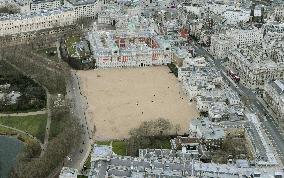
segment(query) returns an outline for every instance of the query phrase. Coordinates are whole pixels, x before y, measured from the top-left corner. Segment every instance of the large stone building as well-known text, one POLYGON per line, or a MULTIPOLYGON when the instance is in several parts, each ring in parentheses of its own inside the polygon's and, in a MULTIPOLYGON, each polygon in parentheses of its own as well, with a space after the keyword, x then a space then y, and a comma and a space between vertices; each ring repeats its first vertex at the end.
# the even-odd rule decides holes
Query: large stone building
POLYGON ((246 27, 248 28, 237 28, 228 30, 223 34, 218 34, 212 35, 211 39, 210 52, 212 55, 218 59, 223 59, 227 57, 228 57, 228 53, 232 50, 236 48, 242 48, 246 46, 259 45, 262 43, 263 37, 263 31, 260 29, 255 28, 251 27, 246 27))
POLYGON ((32 0, 30 3, 30 11, 33 12, 40 12, 46 10, 55 9, 60 7, 61 5, 61 1, 59 0, 32 0))
POLYGON ((269 32, 276 33, 280 33, 284 34, 284 23, 273 21, 269 22, 267 22, 267 23, 263 25, 264 34, 268 33, 269 32))
POLYGON ((84 18, 89 18, 93 19, 97 17, 97 13, 100 11, 101 5, 101 1, 93 0, 82 0, 78 1, 74 0, 65 0, 63 7, 60 0, 15 0, 15 3, 19 6, 21 10, 21 14, 5 14, 0 17, 0 36, 12 35, 14 34, 31 32, 50 28, 66 26, 74 24, 78 20, 84 18))
POLYGON ((220 148, 225 138, 225 134, 224 129, 217 125, 217 124, 210 121, 209 118, 196 118, 198 119, 194 119, 190 122, 189 129, 189 137, 192 138, 196 138, 198 139, 205 144, 208 150, 213 149, 220 148))
POLYGON ((51 28, 62 26, 66 26, 70 25, 74 23, 74 12, 71 8, 61 7, 59 8, 39 13, 20 14, 6 15, 0 17, 0 36, 10 35, 20 33, 24 33, 34 31, 51 28))
POLYGON ((280 20, 278 21, 284 20, 284 4, 280 4, 282 5, 277 5, 274 10, 275 20, 280 20))
POLYGON ((250 19, 250 10, 227 10, 221 15, 226 19, 225 23, 229 25, 235 25, 239 23, 244 22, 244 23, 249 21, 250 19))
POLYGON ((125 16, 125 14, 120 6, 119 6, 112 4, 102 5, 102 11, 98 13, 98 25, 102 24, 103 25, 111 25, 115 26, 118 20, 124 16, 125 16))
POLYGON ((283 119, 284 117, 284 80, 274 80, 276 81, 271 81, 266 83, 264 89, 265 90, 264 95, 264 99, 275 112, 279 118, 279 119, 283 119))
POLYGON ((265 82, 272 80, 280 79, 284 78, 283 48, 277 51, 277 50, 272 49, 271 53, 275 56, 283 56, 281 57, 275 57, 275 60, 269 56, 269 52, 265 52, 263 48, 259 46, 256 46, 248 48, 240 49, 236 49, 228 53, 229 63, 229 68, 238 74, 240 78, 241 83, 242 83, 248 87, 254 89, 263 89, 265 82))
POLYGON ((93 56, 96 61, 96 65, 103 68, 108 67, 139 67, 155 65, 164 65, 171 62, 171 48, 170 44, 165 41, 163 37, 157 36, 154 32, 148 31, 129 31, 127 32, 123 30, 121 31, 118 30, 113 32, 99 31, 100 32, 95 31, 88 33, 88 38, 90 42, 91 49, 93 56))
POLYGON ((39 12, 43 11, 48 10, 59 8, 62 4, 61 5, 61 0, 14 0, 14 2, 19 8, 21 13, 23 14, 28 13, 39 12))
POLYGON ((258 29, 254 27, 242 27, 244 28, 240 28, 232 29, 227 31, 226 34, 231 37, 234 38, 234 42, 236 43, 238 47, 241 47, 255 45, 261 44, 263 37, 263 33, 262 29, 258 29))
POLYGON ((217 59, 223 59, 227 57, 227 52, 237 47, 237 43, 236 45, 234 38, 231 37, 225 34, 215 34, 217 35, 213 35, 211 38, 210 53, 217 59))
POLYGON ((78 174, 78 170, 71 168, 67 167, 63 167, 60 173, 59 178, 77 178, 78 174))
POLYGON ((98 0, 65 0, 64 3, 65 6, 70 7, 74 9, 75 15, 76 20, 84 18, 89 18, 94 19, 98 16, 97 15, 101 8, 101 4, 102 2, 98 0))

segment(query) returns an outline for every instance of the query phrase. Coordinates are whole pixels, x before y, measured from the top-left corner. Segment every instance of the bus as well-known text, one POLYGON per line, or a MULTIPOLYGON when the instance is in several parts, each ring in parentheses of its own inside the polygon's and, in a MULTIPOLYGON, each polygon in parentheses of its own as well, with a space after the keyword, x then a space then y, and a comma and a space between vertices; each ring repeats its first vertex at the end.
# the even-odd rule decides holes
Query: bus
POLYGON ((237 83, 239 83, 240 79, 240 77, 231 70, 229 70, 227 71, 228 77, 229 75, 231 79, 237 83))

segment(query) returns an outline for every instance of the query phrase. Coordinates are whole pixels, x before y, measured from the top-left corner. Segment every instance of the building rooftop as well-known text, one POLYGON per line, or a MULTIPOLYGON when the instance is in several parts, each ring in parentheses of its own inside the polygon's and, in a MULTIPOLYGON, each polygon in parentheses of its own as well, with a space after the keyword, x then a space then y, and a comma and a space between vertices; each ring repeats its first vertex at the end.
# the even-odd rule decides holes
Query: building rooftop
POLYGON ((40 12, 33 12, 25 14, 0 14, 0 21, 5 21, 18 20, 29 19, 38 16, 48 16, 57 14, 61 14, 63 12, 67 11, 71 11, 72 9, 68 7, 58 7, 58 8, 50 10, 44 10, 40 12))
POLYGON ((209 120, 209 118, 199 118, 197 119, 193 119, 190 124, 190 129, 191 133, 198 132, 200 132, 202 138, 207 139, 223 139, 225 138, 225 134, 224 129, 218 126, 214 123, 209 120))
POLYGON ((68 0, 68 2, 75 6, 81 5, 92 4, 97 2, 97 0, 68 0))
POLYGON ((76 169, 71 168, 67 167, 63 167, 59 176, 59 178, 77 178, 78 172, 78 170, 76 169))
POLYGON ((32 2, 36 4, 39 3, 52 2, 59 1, 61 0, 32 0, 32 2))
POLYGON ((110 158, 113 152, 112 151, 112 147, 110 146, 94 145, 94 147, 92 153, 92 160, 94 160, 98 159, 98 160, 102 159, 106 159, 110 158))
POLYGON ((279 95, 283 95, 284 97, 284 80, 276 80, 271 83, 272 87, 276 90, 279 95))

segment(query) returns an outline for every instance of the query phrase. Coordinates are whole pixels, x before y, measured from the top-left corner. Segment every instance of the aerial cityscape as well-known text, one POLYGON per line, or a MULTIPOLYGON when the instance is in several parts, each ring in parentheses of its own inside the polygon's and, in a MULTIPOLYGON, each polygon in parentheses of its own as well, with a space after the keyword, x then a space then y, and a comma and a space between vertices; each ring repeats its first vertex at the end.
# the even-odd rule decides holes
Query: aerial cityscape
POLYGON ((284 0, 0 0, 0 178, 196 178, 284 178, 284 0))

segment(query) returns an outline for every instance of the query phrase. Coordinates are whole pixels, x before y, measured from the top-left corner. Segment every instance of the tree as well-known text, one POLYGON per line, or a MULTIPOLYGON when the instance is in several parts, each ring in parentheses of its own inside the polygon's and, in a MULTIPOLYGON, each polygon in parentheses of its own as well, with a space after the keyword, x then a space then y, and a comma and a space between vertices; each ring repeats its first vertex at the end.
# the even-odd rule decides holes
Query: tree
POLYGON ((178 135, 178 131, 179 132, 181 128, 180 124, 176 124, 174 127, 175 129, 176 135, 178 135))
POLYGON ((146 121, 142 122, 140 126, 137 128, 131 129, 129 133, 130 137, 128 141, 127 150, 128 150, 128 154, 132 156, 136 156, 138 154, 138 150, 140 149, 151 148, 163 148, 165 144, 164 145, 165 141, 169 141, 169 136, 168 136, 172 130, 172 125, 168 120, 161 118, 160 118, 156 120, 146 121))
POLYGON ((15 14, 20 12, 20 9, 16 6, 13 4, 9 3, 5 3, 4 6, 0 7, 0 13, 15 14))

